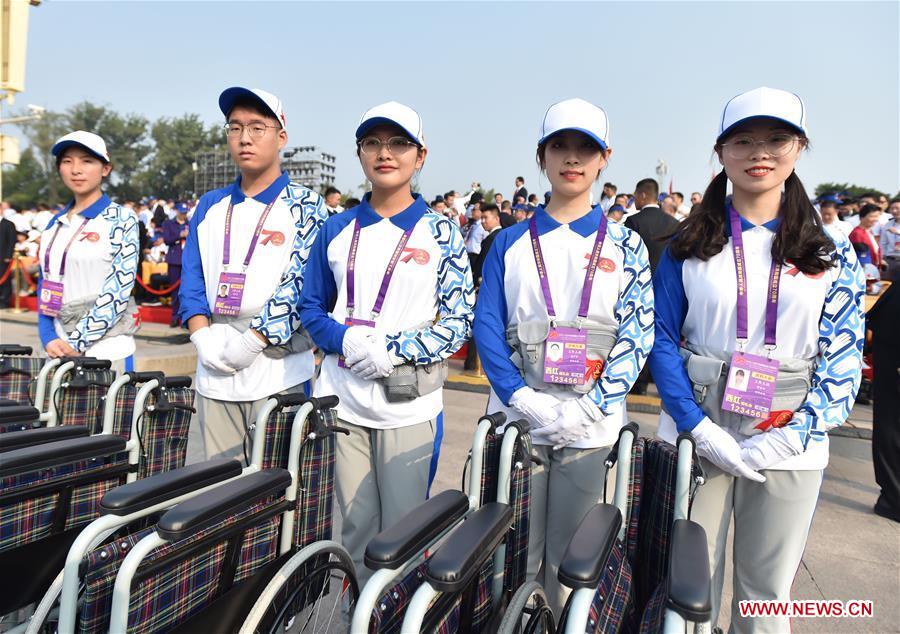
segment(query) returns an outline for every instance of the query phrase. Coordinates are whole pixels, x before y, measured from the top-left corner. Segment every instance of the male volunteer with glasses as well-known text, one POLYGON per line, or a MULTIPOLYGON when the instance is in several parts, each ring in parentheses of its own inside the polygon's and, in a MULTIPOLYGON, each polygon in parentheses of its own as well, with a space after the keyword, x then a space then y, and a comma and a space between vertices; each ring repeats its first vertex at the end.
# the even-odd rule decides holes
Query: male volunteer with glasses
POLYGON ((280 152, 287 142, 286 122, 281 100, 264 90, 236 87, 225 90, 219 97, 219 106, 226 118, 225 132, 230 153, 241 174, 230 186, 206 193, 200 200, 191 221, 183 256, 180 318, 187 325, 198 354, 196 377, 199 418, 206 458, 241 456, 244 436, 264 400, 275 392, 300 391, 315 371, 310 339, 300 325, 299 298, 309 250, 328 215, 321 197, 291 180, 280 168, 280 152))

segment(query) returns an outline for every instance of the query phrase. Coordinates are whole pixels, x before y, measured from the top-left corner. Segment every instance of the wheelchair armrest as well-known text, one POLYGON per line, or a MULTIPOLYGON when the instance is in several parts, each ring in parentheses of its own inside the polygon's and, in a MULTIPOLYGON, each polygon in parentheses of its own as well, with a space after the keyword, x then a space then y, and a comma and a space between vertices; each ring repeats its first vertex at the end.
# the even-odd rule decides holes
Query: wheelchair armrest
POLYGON ((75 425, 65 425, 57 427, 29 429, 12 433, 0 433, 0 453, 51 442, 90 436, 90 431, 87 426, 75 425))
POLYGON ((235 459, 218 458, 204 462, 190 465, 123 485, 110 490, 102 498, 100 504, 100 514, 122 516, 130 514, 184 494, 225 480, 240 475, 242 465, 235 459))
POLYGON ((171 377, 165 377, 160 383, 167 388, 191 388, 192 380, 190 376, 173 376, 171 377))
POLYGON ((125 452, 126 441, 118 435, 96 435, 81 438, 59 441, 18 449, 0 454, 0 477, 12 476, 35 471, 40 469, 60 466, 87 459, 98 458, 118 453, 125 452))
POLYGON ((0 344, 0 355, 30 356, 33 352, 32 347, 15 344, 0 344))
POLYGON ((558 578, 561 583, 572 589, 594 588, 598 585, 608 558, 622 524, 622 518, 619 509, 613 505, 600 503, 594 506, 585 516, 570 541, 560 564, 558 578))
POLYGON ((291 474, 285 469, 268 469, 239 478, 214 489, 205 494, 180 503, 165 513, 157 524, 157 532, 160 537, 172 541, 180 540, 196 532, 216 524, 257 502, 271 496, 284 491, 291 482, 291 474))
POLYGON ((28 423, 39 420, 40 416, 40 412, 37 408, 30 406, 17 404, 0 408, 0 424, 16 423, 20 422, 24 423, 28 423))
POLYGON ((712 611, 711 600, 711 581, 706 533, 697 522, 681 519, 674 522, 672 535, 668 576, 668 589, 667 606, 688 621, 696 623, 703 623, 710 620, 712 611))
POLYGON ((428 560, 426 570, 426 578, 437 591, 444 592, 456 592, 462 590, 478 572, 481 565, 494 551, 506 535, 512 522, 513 514, 511 507, 505 504, 494 502, 485 504, 471 514, 439 547, 428 560))
POLYGON ((364 564, 371 570, 401 567, 445 530, 465 514, 469 507, 468 497, 462 491, 448 490, 432 497, 403 517, 392 526, 378 534, 366 547, 364 564))

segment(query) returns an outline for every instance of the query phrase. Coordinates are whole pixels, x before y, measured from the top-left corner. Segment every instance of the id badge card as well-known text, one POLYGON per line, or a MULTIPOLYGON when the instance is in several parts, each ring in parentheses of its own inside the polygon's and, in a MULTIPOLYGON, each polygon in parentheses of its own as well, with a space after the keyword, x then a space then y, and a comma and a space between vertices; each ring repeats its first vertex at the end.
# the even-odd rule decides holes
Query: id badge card
POLYGON ((234 273, 222 272, 217 285, 214 307, 214 314, 225 316, 239 316, 246 275, 243 273, 234 273))
MULTIPOLYGON (((375 325, 375 321, 370 321, 352 318, 345 318, 345 325, 350 326, 365 326, 374 328, 376 324, 375 325)), ((338 362, 338 367, 343 368, 349 368, 345 363, 345 358, 343 355, 339 355, 338 362)))
POLYGON ((735 352, 732 357, 722 403, 722 410, 759 419, 765 419, 769 416, 775 392, 780 363, 776 360, 757 355, 735 352))
POLYGON ((64 287, 62 282, 55 282, 44 279, 41 283, 41 290, 39 300, 39 313, 46 316, 57 317, 62 307, 63 289, 64 287))
POLYGON ((575 328, 558 327, 551 328, 545 343, 544 373, 543 380, 548 383, 571 385, 581 385, 584 381, 587 362, 587 331, 575 328))

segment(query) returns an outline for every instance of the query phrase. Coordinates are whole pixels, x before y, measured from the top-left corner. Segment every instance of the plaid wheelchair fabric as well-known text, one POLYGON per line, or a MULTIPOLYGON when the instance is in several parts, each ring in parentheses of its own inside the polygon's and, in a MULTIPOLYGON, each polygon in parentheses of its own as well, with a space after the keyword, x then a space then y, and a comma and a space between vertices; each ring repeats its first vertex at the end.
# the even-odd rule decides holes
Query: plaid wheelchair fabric
MULTIPOLYGON (((100 433, 102 429, 103 412, 106 393, 115 376, 114 372, 110 370, 84 370, 84 376, 91 384, 84 387, 60 387, 51 406, 57 408, 59 425, 85 425, 90 429, 92 434, 100 433)), ((69 380, 74 376, 70 373, 69 380)))
POLYGON ((394 634, 399 632, 406 609, 414 594, 422 583, 426 565, 424 562, 411 571, 399 582, 386 591, 372 612, 369 625, 369 634, 394 634))
MULTIPOLYGON (((491 584, 493 571, 493 557, 490 557, 482 567, 476 578, 475 596, 472 608, 471 626, 464 631, 474 634, 486 633, 491 620, 492 602, 491 584)), ((433 631, 438 634, 456 634, 461 631, 461 609, 462 596, 457 596, 446 614, 437 624, 433 631)))
MULTIPOLYGON (((172 563, 133 584, 129 614, 129 632, 151 632, 169 630, 199 612, 230 587, 219 587, 228 547, 227 539, 213 537, 208 547, 180 559, 178 553, 216 532, 243 520, 263 513, 279 500, 279 498, 257 504, 215 526, 180 542, 166 544, 153 552, 141 565, 138 575, 149 566, 171 557, 172 563)), ((300 548, 316 541, 330 538, 334 467, 334 440, 331 434, 311 439, 307 438, 313 428, 311 419, 306 424, 301 452, 295 525, 295 546, 300 548)), ((108 627, 112 590, 119 564, 133 546, 152 529, 147 529, 107 544, 86 556, 85 597, 78 630, 83 634, 104 632, 108 627)), ((277 557, 282 515, 277 515, 254 523, 233 539, 240 540, 233 584, 248 579, 277 557)), ((296 411, 277 411, 271 414, 267 427, 263 463, 264 468, 287 467, 290 431, 296 411)), ((329 410, 321 414, 329 425, 337 422, 336 412, 329 410)), ((169 393, 169 401, 175 401, 174 390, 169 393)))
POLYGON ((638 556, 635 571, 636 580, 635 593, 637 606, 644 607, 658 586, 664 582, 667 574, 671 531, 674 520, 674 505, 677 464, 677 450, 674 445, 655 439, 647 439, 645 443, 644 482, 638 541, 638 556))
POLYGON ((586 633, 610 634, 629 630, 633 621, 635 610, 633 591, 633 580, 631 566, 625 554, 625 547, 618 539, 611 552, 590 608, 586 633))
MULTIPOLYGON (((0 398, 13 400, 25 405, 32 405, 35 394, 36 380, 45 359, 36 357, 4 356, 0 358, 0 398)), ((38 404, 37 408, 43 410, 43 404, 38 404)))
POLYGON ((628 489, 628 509, 625 521, 626 529, 625 538, 626 554, 633 569, 635 570, 639 539, 640 516, 644 474, 644 462, 647 439, 638 437, 634 442, 631 457, 631 468, 628 489))
MULTIPOLYGON (((524 460, 514 460, 510 480, 510 500, 513 511, 513 522, 506 538, 505 562, 503 588, 511 596, 527 579, 528 547, 530 520, 531 482, 532 473, 530 460, 524 460)), ((530 456, 531 444, 529 436, 519 436, 515 456, 530 456)))
MULTIPOLYGON (((184 466, 192 411, 177 408, 169 411, 145 411, 139 424, 138 432, 142 449, 139 464, 138 479, 172 470, 184 466)), ((194 390, 186 388, 167 389, 167 399, 169 403, 187 406, 192 406, 194 402, 194 390)), ((123 435, 127 439, 130 435, 131 415, 126 413, 122 420, 127 421, 128 429, 123 435)), ((146 403, 146 407, 154 405, 157 399, 152 393, 146 403)), ((117 397, 117 406, 116 422, 120 421, 119 412, 119 400, 117 397)), ((134 406, 134 397, 130 401, 132 411, 134 406)), ((123 404, 123 410, 127 410, 127 405, 123 404)))
POLYGON ((644 609, 641 619, 639 630, 640 634, 655 634, 662 631, 663 627, 666 608, 667 589, 666 584, 661 584, 652 594, 644 609))

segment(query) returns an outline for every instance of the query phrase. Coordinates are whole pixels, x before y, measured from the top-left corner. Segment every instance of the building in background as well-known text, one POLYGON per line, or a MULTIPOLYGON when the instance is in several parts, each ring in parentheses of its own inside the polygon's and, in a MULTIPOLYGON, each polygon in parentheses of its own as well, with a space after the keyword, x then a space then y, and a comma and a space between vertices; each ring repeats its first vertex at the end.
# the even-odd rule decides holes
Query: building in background
MULTIPOLYGON (((320 192, 335 183, 336 167, 336 157, 315 146, 302 146, 283 149, 281 167, 287 171, 292 180, 301 184, 314 191, 320 192)), ((239 170, 232 160, 226 146, 210 151, 198 152, 195 157, 194 174, 194 187, 195 195, 199 196, 208 191, 225 187, 237 178, 239 170)))

